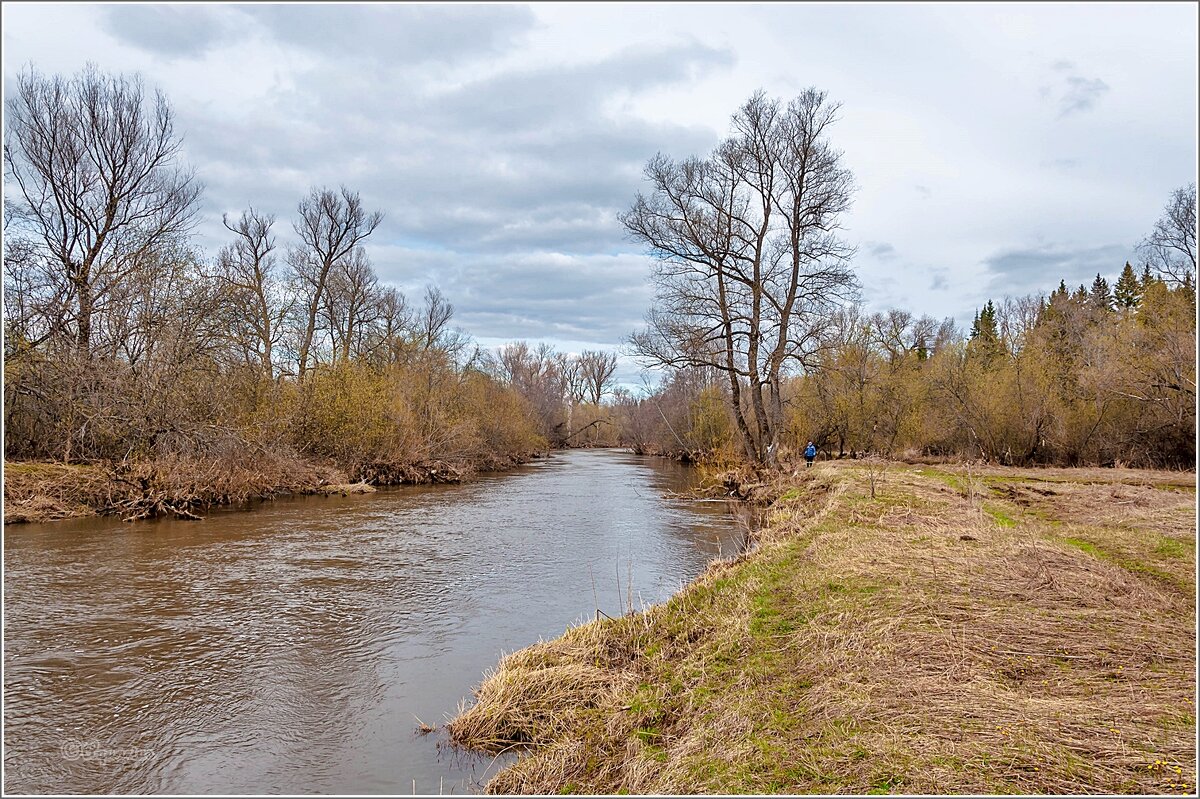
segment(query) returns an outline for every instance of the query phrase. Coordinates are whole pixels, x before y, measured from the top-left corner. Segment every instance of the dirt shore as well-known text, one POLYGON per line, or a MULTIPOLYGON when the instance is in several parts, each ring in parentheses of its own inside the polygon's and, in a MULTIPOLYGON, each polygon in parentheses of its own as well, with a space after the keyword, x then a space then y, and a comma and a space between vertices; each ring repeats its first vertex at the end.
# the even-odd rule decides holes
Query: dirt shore
POLYGON ((478 688, 475 702, 448 725, 452 741, 481 751, 521 750, 520 758, 486 785, 491 793, 1154 793, 1196 793, 1196 643, 1195 474, 1121 469, 1015 469, 841 462, 741 486, 741 493, 768 506, 756 549, 734 561, 719 562, 669 602, 619 619, 594 622, 506 657, 478 688))

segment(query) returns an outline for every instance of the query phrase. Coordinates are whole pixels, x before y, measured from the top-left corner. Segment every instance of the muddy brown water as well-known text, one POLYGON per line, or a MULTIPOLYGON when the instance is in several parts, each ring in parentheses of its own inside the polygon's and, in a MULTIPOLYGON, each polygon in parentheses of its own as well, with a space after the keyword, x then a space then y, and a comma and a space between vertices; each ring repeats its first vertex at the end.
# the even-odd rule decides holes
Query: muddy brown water
POLYGON ((248 511, 216 512, 203 522, 161 521, 126 524, 106 518, 4 528, 4 789, 24 793, 461 793, 474 792, 503 762, 465 755, 446 746, 441 731, 418 735, 417 723, 443 724, 502 654, 555 635, 599 610, 617 616, 632 593, 634 605, 663 601, 719 554, 733 554, 742 540, 742 524, 725 505, 675 498, 697 478, 685 466, 610 450, 567 452, 523 468, 457 486, 387 488, 374 495, 277 500, 248 511))

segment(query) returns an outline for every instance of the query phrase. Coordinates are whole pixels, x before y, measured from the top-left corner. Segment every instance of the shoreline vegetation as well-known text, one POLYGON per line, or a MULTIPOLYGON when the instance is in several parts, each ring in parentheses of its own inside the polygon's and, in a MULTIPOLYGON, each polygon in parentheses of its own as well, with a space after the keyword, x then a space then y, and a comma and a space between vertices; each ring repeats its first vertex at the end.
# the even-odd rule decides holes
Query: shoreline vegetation
POLYGON ((47 522, 91 516, 119 515, 126 522, 165 516, 199 520, 208 509, 296 495, 341 495, 373 493, 378 486, 464 482, 479 473, 508 470, 546 455, 537 451, 521 455, 496 456, 470 461, 432 461, 410 464, 372 464, 349 470, 310 459, 260 459, 252 463, 220 463, 178 459, 119 464, 101 463, 85 465, 37 461, 26 462, 6 461, 4 465, 4 525, 47 522))
POLYGON ((534 794, 955 793, 1194 793, 1196 782, 1195 651, 1195 472, 1099 468, 1018 468, 972 463, 925 465, 870 460, 829 462, 767 473, 727 472, 713 478, 713 493, 740 496, 764 508, 752 549, 731 560, 719 560, 669 601, 616 619, 598 619, 505 657, 446 728, 453 745, 484 753, 518 751, 518 760, 487 782, 486 792, 534 794))

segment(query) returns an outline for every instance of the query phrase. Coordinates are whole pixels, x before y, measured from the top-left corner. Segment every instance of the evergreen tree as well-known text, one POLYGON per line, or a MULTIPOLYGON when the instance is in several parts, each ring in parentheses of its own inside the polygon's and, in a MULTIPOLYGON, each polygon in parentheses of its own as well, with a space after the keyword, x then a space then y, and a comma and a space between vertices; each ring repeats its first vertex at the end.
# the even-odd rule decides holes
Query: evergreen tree
POLYGON ((979 339, 986 342, 993 342, 998 340, 998 332, 994 304, 990 299, 975 316, 970 335, 972 340, 979 339))
POLYGON ((1111 311, 1113 306, 1113 300, 1108 283, 1098 272, 1090 290, 1090 301, 1093 308, 1098 311, 1111 311))
POLYGON ((980 355, 989 363, 1000 353, 1000 342, 996 318, 996 311, 993 303, 990 299, 976 315, 975 320, 972 326, 970 344, 971 351, 980 355))
POLYGON ((1127 261, 1114 287, 1114 299, 1118 308, 1129 310, 1135 308, 1138 304, 1142 295, 1141 285, 1130 263, 1127 261))
POLYGON ((1141 278, 1141 288, 1143 294, 1155 279, 1152 275, 1150 269, 1148 262, 1144 266, 1141 278))

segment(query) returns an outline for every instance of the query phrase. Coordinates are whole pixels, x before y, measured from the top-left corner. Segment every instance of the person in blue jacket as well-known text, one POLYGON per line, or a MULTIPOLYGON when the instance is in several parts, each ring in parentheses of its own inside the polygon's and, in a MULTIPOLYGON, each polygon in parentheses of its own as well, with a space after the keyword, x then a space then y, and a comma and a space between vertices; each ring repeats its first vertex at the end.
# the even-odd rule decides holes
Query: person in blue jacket
POLYGON ((806 468, 811 467, 813 463, 817 451, 812 441, 809 441, 804 453, 806 460, 806 468))

